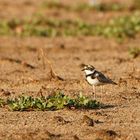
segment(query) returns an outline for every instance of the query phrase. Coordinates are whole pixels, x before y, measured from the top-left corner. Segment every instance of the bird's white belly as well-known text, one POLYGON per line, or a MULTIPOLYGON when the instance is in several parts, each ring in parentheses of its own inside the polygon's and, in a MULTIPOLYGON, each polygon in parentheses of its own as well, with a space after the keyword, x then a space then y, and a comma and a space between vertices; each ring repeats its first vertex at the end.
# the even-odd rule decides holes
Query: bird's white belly
POLYGON ((97 79, 98 78, 93 79, 89 76, 88 78, 87 76, 87 80, 90 85, 98 86, 103 84, 97 79))

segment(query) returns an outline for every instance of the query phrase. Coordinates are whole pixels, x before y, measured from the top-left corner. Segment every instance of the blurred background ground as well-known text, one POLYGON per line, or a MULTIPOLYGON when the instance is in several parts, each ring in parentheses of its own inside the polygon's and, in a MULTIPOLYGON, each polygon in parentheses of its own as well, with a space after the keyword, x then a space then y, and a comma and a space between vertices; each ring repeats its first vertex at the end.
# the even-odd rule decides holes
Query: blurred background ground
POLYGON ((97 99, 105 104, 113 106, 105 109, 89 110, 71 110, 67 109, 56 111, 48 111, 14 112, 10 111, 6 108, 1 108, 0 119, 0 139, 59 139, 90 140, 99 138, 104 140, 113 139, 139 139, 140 137, 140 86, 140 59, 139 55, 140 41, 140 16, 138 16, 140 11, 139 6, 140 1, 133 1, 105 0, 97 5, 90 5, 89 1, 83 0, 68 1, 64 0, 60 1, 34 0, 17 0, 13 1, 7 0, 0 0, 0 72, 0 98, 11 98, 22 94, 36 96, 41 92, 44 96, 61 89, 65 94, 71 96, 78 95, 80 91, 84 94, 92 98, 91 87, 85 82, 83 74, 80 67, 83 63, 93 65, 117 82, 119 86, 112 86, 108 85, 104 87, 103 93, 101 93, 101 89, 97 87, 97 99), (49 79, 49 65, 45 64, 46 68, 44 70, 42 63, 41 48, 44 50, 45 58, 51 60, 54 71, 60 76, 64 78, 64 81, 49 79), (89 126, 88 120, 86 116, 94 121, 94 126, 89 126), (31 64, 34 68, 28 67, 25 63, 31 64), (121 17, 129 16, 126 19, 121 17), (115 3, 114 8, 112 5, 115 3))

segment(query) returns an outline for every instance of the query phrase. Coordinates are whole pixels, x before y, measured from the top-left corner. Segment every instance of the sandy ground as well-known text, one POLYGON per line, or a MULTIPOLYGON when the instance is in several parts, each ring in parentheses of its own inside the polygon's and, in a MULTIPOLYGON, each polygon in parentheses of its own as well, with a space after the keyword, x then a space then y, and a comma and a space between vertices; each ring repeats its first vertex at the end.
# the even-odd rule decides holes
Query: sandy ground
MULTIPOLYGON (((129 56, 128 49, 131 46, 138 46, 140 42, 139 36, 134 39, 130 39, 121 44, 117 43, 114 39, 107 39, 100 37, 72 37, 46 38, 30 37, 22 38, 14 36, 10 37, 5 37, 1 36, 0 39, 0 97, 3 98, 14 97, 22 94, 36 96, 41 92, 45 96, 57 90, 62 90, 67 95, 71 96, 78 95, 80 91, 85 95, 93 98, 91 92, 91 88, 85 81, 83 73, 81 71, 80 65, 84 63, 93 65, 98 69, 103 72, 117 82, 118 86, 112 86, 110 85, 104 86, 104 90, 102 93, 100 87, 97 88, 97 100, 109 105, 111 105, 108 108, 92 110, 85 109, 77 110, 79 109, 73 110, 65 109, 57 111, 39 111, 17 112, 12 112, 5 108, 0 108, 0 139, 14 140, 29 139, 39 139, 46 140, 44 139, 69 140, 91 140, 99 138, 105 140, 118 140, 122 139, 135 140, 140 138, 140 63, 140 57, 133 59, 129 56), (64 81, 54 80, 56 79, 49 80, 49 67, 46 62, 46 67, 44 70, 41 59, 40 48, 43 48, 45 55, 52 63, 53 69, 58 75, 64 78, 64 81), (9 58, 16 60, 20 60, 25 63, 32 64, 35 68, 33 69, 15 61, 10 61, 9 58), (90 125, 91 118, 93 121, 93 125, 90 125)), ((27 16, 30 16, 40 9, 40 6, 43 1, 31 0, 29 3, 24 0, 20 1, 0 0, 0 7, 1 11, 0 15, 0 19, 9 19, 13 17, 23 18, 27 16)), ((119 13, 98 13, 92 20, 100 19, 99 14, 110 18, 115 15, 121 15, 119 13)), ((66 15, 60 11, 58 19, 66 15)), ((91 14, 84 19, 91 21, 91 14)), ((49 16, 55 16, 52 9, 49 16)), ((83 14, 78 14, 80 18, 84 18, 83 14)), ((75 18, 77 13, 71 13, 75 18)))

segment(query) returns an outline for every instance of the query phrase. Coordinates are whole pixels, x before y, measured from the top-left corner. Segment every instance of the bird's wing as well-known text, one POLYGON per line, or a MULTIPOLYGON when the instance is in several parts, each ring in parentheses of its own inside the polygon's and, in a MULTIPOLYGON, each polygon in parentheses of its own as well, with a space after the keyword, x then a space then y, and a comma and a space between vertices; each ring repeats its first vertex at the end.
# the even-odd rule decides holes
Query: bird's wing
POLYGON ((106 77, 105 76, 105 75, 100 72, 99 71, 96 75, 97 78, 100 82, 105 83, 112 84, 116 84, 116 83, 112 81, 112 80, 106 77))

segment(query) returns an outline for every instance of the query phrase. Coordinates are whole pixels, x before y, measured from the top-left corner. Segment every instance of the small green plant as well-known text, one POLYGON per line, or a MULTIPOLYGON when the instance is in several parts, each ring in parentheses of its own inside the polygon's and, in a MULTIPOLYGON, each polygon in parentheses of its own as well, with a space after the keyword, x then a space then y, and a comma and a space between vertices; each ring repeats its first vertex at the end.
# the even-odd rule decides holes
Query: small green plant
POLYGON ((9 109, 13 111, 17 111, 34 110, 57 110, 65 108, 65 107, 68 108, 74 107, 75 108, 84 108, 91 109, 98 108, 102 106, 102 104, 101 104, 95 100, 92 100, 87 97, 86 97, 81 94, 75 98, 71 98, 68 96, 67 96, 60 92, 58 92, 53 95, 46 97, 45 96, 39 97, 34 98, 30 96, 24 96, 24 95, 17 97, 13 99, 8 99, 4 102, 1 98, 0 103, 1 107, 5 106, 4 105, 8 106, 9 109))
POLYGON ((101 104, 95 100, 92 100, 87 97, 82 95, 81 93, 79 96, 78 95, 76 99, 74 99, 73 104, 73 105, 80 108, 93 108, 91 109, 95 108, 98 108, 101 104))
POLYGON ((20 96, 17 98, 13 99, 9 99, 7 100, 7 104, 11 110, 18 111, 18 110, 21 111, 25 110, 30 109, 34 106, 34 99, 30 96, 20 96))
POLYGON ((51 110, 55 110, 62 109, 66 106, 68 106, 70 98, 69 97, 64 95, 65 94, 59 93, 58 93, 53 96, 49 96, 47 99, 47 107, 46 105, 47 109, 51 110))
POLYGON ((140 57, 140 48, 134 47, 133 48, 129 48, 129 54, 134 58, 138 57, 139 55, 140 57))

